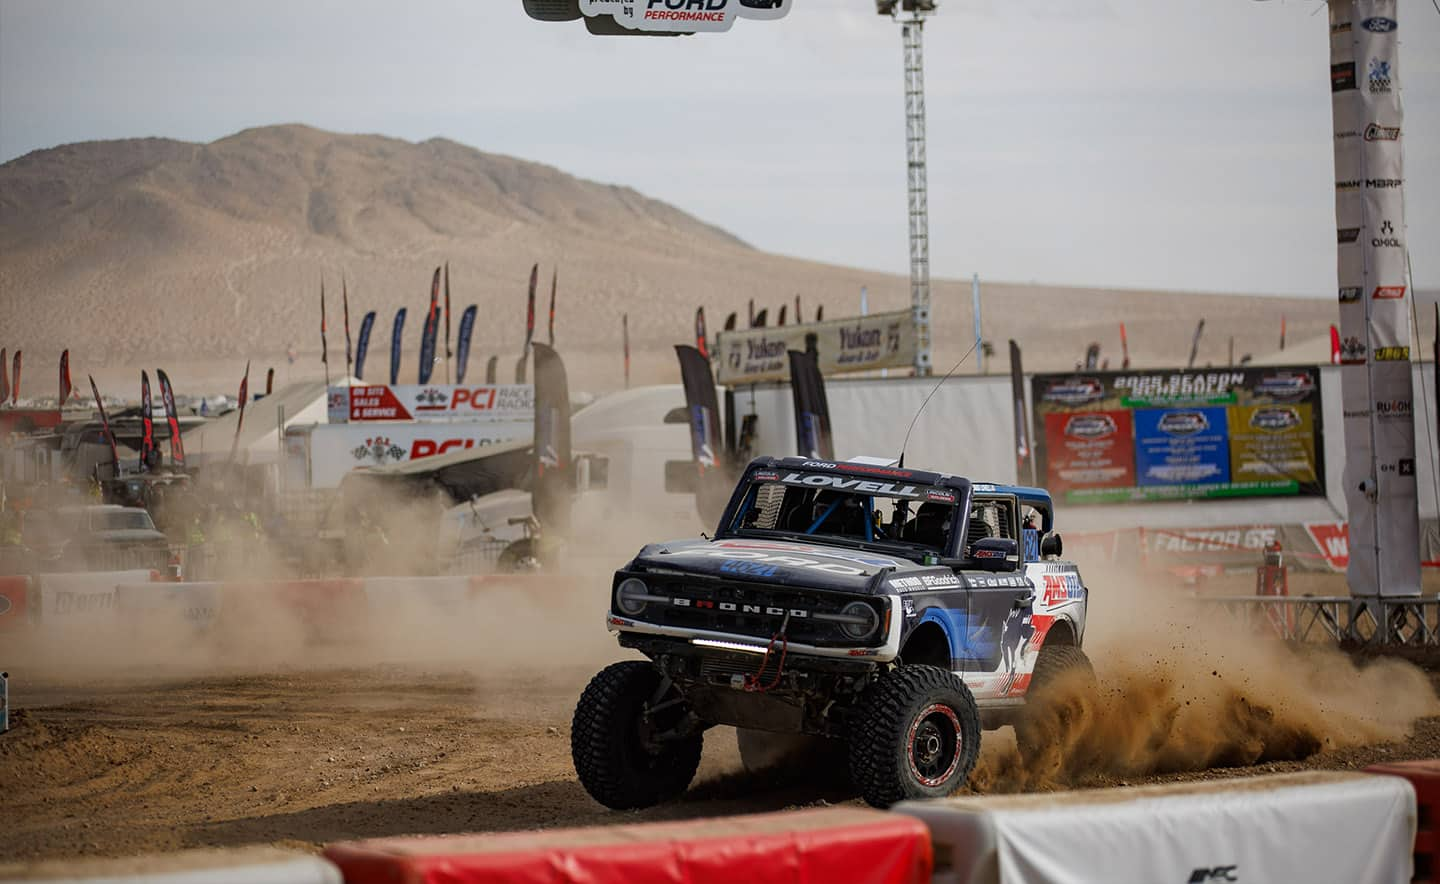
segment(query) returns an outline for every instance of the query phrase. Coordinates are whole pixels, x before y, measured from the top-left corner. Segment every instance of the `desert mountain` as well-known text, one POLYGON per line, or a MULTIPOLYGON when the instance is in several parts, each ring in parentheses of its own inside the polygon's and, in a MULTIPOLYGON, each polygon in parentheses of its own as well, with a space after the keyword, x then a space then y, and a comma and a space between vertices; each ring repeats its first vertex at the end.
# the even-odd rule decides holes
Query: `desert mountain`
MULTIPOLYGON (((773 312, 799 292, 809 315, 822 302, 832 319, 853 312, 861 285, 870 289, 872 310, 898 309, 909 303, 906 278, 770 255, 673 207, 626 188, 582 180, 553 168, 436 139, 417 144, 374 135, 345 135, 290 125, 247 130, 205 145, 153 138, 76 144, 38 151, 0 166, 0 303, 5 347, 26 349, 27 393, 48 392, 59 349, 70 347, 78 376, 129 378, 132 368, 165 364, 182 387, 232 390, 245 360, 278 367, 281 379, 320 375, 317 293, 323 273, 328 294, 330 363, 338 375, 345 359, 340 296, 342 274, 349 288, 353 329, 366 309, 380 311, 366 373, 373 379, 386 373, 393 312, 408 305, 406 379, 411 378, 431 269, 450 261, 454 310, 480 304, 470 373, 475 378, 490 354, 500 352, 501 379, 510 377, 523 335, 525 288, 531 263, 542 262, 540 341, 551 269, 559 268, 557 342, 581 388, 608 389, 621 385, 620 314, 629 312, 636 383, 677 379, 670 344, 690 341, 694 306, 705 304, 713 328, 752 297, 773 312), (293 345, 301 358, 288 368, 284 354, 293 345)), ((985 333, 1003 355, 1004 339, 1016 337, 1026 349, 1027 369, 1069 369, 1094 339, 1119 362, 1118 322, 1126 321, 1136 365, 1172 365, 1187 354, 1195 320, 1208 319, 1199 363, 1225 364, 1231 335, 1238 353, 1274 350, 1282 312, 1292 341, 1323 334, 1336 313, 1330 301, 1065 288, 985 283, 985 333)), ((969 282, 936 281, 937 363, 947 367, 971 342, 969 282)))

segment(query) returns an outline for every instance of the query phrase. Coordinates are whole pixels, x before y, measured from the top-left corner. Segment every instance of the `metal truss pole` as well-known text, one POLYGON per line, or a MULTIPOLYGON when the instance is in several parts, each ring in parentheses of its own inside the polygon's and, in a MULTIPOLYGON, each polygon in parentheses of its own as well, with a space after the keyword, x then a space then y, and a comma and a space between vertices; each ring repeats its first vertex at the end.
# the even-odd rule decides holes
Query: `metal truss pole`
POLYGON ((929 264, 928 186, 926 160, 926 119, 923 64, 923 19, 917 10, 913 18, 902 20, 904 53, 911 292, 913 315, 917 331, 916 353, 914 367, 918 377, 932 374, 930 269, 929 264))

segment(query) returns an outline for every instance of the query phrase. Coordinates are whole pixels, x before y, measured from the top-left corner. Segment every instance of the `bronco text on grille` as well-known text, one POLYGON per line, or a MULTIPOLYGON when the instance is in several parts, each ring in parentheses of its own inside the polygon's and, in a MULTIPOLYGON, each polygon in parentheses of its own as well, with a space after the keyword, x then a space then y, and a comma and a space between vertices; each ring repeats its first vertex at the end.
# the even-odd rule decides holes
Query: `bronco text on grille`
POLYGON ((679 580, 659 582, 653 574, 645 576, 650 586, 651 598, 665 600, 652 602, 640 615, 621 615, 661 626, 712 631, 770 639, 788 617, 786 634, 790 642, 818 646, 872 645, 879 638, 873 635, 863 643, 845 635, 842 625, 856 619, 841 613, 846 606, 858 601, 874 609, 876 621, 883 620, 883 613, 875 599, 863 596, 804 592, 782 587, 730 584, 705 585, 679 580))

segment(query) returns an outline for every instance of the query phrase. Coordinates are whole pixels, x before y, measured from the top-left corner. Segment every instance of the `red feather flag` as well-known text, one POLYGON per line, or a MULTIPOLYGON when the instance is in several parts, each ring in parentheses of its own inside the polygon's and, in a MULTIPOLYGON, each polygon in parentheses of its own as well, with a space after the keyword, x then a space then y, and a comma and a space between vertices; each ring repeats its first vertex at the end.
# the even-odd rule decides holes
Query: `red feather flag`
POLYGON ((59 369, 59 407, 63 408, 73 389, 69 360, 69 352, 67 348, 61 354, 59 369))
POLYGON ((248 398, 248 377, 251 363, 248 360, 239 390, 239 410, 236 433, 233 439, 228 461, 234 463, 242 430, 246 403, 248 398))

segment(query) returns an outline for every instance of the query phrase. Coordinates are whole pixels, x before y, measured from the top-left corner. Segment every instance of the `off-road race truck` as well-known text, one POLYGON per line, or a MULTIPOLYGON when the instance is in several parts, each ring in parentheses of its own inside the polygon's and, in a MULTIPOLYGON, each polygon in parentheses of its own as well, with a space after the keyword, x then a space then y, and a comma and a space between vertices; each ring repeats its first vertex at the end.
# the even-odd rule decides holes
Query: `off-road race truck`
POLYGON ((615 809, 647 807, 676 797, 688 787, 700 759, 704 731, 715 725, 734 725, 747 767, 774 742, 804 738, 822 742, 806 754, 813 760, 839 754, 841 768, 868 803, 882 808, 902 799, 944 796, 965 783, 977 759, 982 728, 1014 723, 1022 751, 1035 742, 1025 707, 1028 694, 1070 670, 1090 678, 1090 665, 1082 650, 1088 592, 1074 563, 1063 561, 1050 495, 1041 489, 983 484, 868 457, 837 463, 765 456, 750 463, 732 495, 713 538, 650 544, 614 575, 607 625, 622 645, 650 658, 613 664, 594 677, 578 702, 572 722, 572 758, 581 783, 598 802, 615 809))

